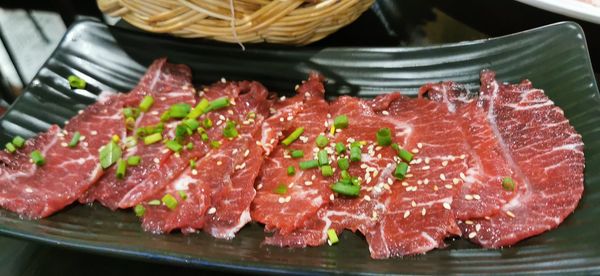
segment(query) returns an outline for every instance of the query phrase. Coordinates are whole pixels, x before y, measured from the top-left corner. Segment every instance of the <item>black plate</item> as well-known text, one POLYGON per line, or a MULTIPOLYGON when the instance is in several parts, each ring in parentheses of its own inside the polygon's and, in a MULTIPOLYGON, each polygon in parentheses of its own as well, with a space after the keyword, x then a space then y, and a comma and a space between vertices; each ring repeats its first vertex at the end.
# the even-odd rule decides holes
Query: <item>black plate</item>
POLYGON ((59 46, 20 98, 0 120, 0 142, 5 142, 14 135, 31 136, 48 128, 50 124, 61 124, 86 105, 92 103, 101 90, 126 91, 133 87, 152 59, 166 55, 172 62, 189 64, 193 69, 197 84, 210 83, 222 78, 259 80, 271 89, 286 94, 312 70, 318 70, 328 78, 327 96, 347 94, 369 97, 387 91, 398 90, 413 95, 421 84, 443 80, 453 80, 464 83, 472 90, 478 89, 478 73, 485 68, 496 70, 500 80, 514 82, 528 77, 563 109, 571 122, 584 137, 586 160, 585 192, 579 208, 557 229, 501 250, 481 249, 463 240, 449 241, 450 246, 424 255, 384 260, 371 260, 363 237, 349 233, 342 234, 340 245, 301 249, 276 248, 260 245, 264 236, 261 225, 252 224, 244 228, 233 241, 217 240, 205 234, 189 235, 175 234, 160 236, 144 233, 132 212, 112 212, 100 206, 72 206, 51 217, 37 221, 24 221, 8 211, 0 210, 0 232, 9 235, 83 250, 173 264, 243 271, 289 273, 326 272, 365 273, 511 273, 600 271, 600 205, 600 100, 582 30, 574 23, 560 23, 500 38, 423 48, 348 48, 308 49, 255 46, 244 52, 232 45, 205 44, 111 28, 96 22, 84 21, 72 26, 59 46), (69 89, 65 78, 72 74, 83 77, 88 83, 88 91, 69 89))

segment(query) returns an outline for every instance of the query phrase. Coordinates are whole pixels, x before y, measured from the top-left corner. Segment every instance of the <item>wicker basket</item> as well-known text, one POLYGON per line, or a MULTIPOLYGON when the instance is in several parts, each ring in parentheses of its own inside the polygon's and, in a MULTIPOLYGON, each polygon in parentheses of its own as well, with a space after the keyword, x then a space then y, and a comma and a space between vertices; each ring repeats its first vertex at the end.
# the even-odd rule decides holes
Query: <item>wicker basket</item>
POLYGON ((97 0, 98 6, 102 11, 110 16, 120 17, 137 27, 147 31, 159 33, 169 33, 177 36, 189 38, 203 37, 228 42, 242 42, 247 43, 263 42, 304 45, 321 39, 355 20, 372 4, 375 0, 97 0))

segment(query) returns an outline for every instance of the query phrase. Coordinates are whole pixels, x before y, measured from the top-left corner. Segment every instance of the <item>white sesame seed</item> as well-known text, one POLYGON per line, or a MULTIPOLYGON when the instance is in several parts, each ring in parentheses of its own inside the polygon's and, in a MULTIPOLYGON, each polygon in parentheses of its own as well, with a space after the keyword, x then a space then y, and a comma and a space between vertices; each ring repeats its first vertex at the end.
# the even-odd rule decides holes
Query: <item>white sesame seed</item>
POLYGON ((220 78, 221 83, 226 83, 226 79, 222 77, 221 80, 220 78))
POLYGON ((465 223, 466 224, 468 225, 472 225, 473 223, 474 222, 470 220, 466 220, 465 223))
POLYGON ((444 201, 443 206, 444 208, 448 210, 451 210, 451 207, 449 203, 445 202, 444 201))
POLYGON ((261 146, 262 146, 262 142, 258 141, 256 141, 256 145, 261 146))
POLYGON ((449 189, 452 189, 454 187, 450 184, 446 184, 445 186, 444 184, 445 188, 449 189))
POLYGON ((471 239, 475 237, 477 235, 476 232, 472 232, 468 234, 468 237, 471 239))
POLYGON ((515 218, 515 214, 510 211, 506 211, 506 214, 511 217, 514 218, 515 218))
POLYGON ((421 180, 417 180, 417 184, 420 185, 424 184, 423 183, 423 181, 421 180))
POLYGON ((465 199, 471 201, 469 200, 473 200, 473 196, 469 194, 466 194, 464 197, 465 199))
POLYGON ((479 200, 482 198, 477 194, 474 194, 473 197, 474 199, 479 200))
POLYGON ((67 147, 69 145, 65 142, 62 142, 60 145, 63 147, 67 147))
POLYGON ((448 161, 446 160, 442 162, 442 166, 444 167, 448 165, 448 161))
POLYGON ((366 201, 371 201, 371 199, 369 195, 366 195, 362 198, 366 201))
POLYGON ((406 174, 405 177, 408 178, 412 178, 413 176, 413 174, 406 174))
POLYGON ((169 149, 167 148, 163 149, 161 151, 162 154, 165 154, 169 152, 169 149))
POLYGON ((279 120, 280 122, 284 122, 285 119, 282 117, 280 117, 279 120))
POLYGON ((425 164, 429 164, 430 162, 430 158, 428 157, 427 156, 424 160, 425 164))
POLYGON ((366 169, 368 166, 367 165, 363 163, 363 164, 360 165, 361 170, 362 169, 366 169))
POLYGON ((441 180, 445 181, 446 179, 445 175, 442 173, 443 174, 439 174, 441 175, 439 176, 441 180))
POLYGON ((316 175, 312 175, 311 178, 311 180, 315 181, 314 180, 316 179, 316 175))
POLYGON ((257 190, 258 190, 262 189, 263 185, 264 184, 260 183, 257 185, 257 190))
POLYGON ((417 146, 420 150, 423 146, 423 144, 419 142, 418 144, 417 142, 417 146))
POLYGON ((331 194, 329 198, 330 198, 330 199, 332 202, 335 198, 334 194, 331 194))
POLYGON ((88 142, 84 142, 82 143, 84 147, 88 147, 89 143, 88 145, 88 142))
POLYGON ((95 130, 93 130, 89 133, 92 135, 96 135, 99 133, 95 130))
POLYGON ((285 203, 285 198, 281 197, 279 197, 278 200, 278 202, 282 204, 285 203))
POLYGON ((422 208, 421 213, 422 216, 425 216, 426 214, 426 209, 424 208, 422 208))
POLYGON ((238 153, 238 149, 237 148, 233 150, 232 153, 233 154, 237 154, 238 153))
POLYGON ((207 213, 210 214, 212 214, 216 213, 216 208, 215 207, 211 207, 208 211, 207 213))
POLYGON ((403 216, 404 218, 405 219, 409 217, 410 215, 410 211, 406 210, 408 211, 405 211, 403 216))
POLYGON ((290 202, 291 200, 291 196, 289 196, 285 198, 285 202, 290 202))
POLYGON ((411 202, 411 206, 413 207, 417 207, 415 206, 417 205, 415 201, 414 200, 411 202))
POLYGON ((429 179, 425 178, 427 179, 424 179, 423 184, 427 185, 429 183, 429 179))
POLYGON ((224 117, 221 113, 221 115, 219 115, 218 119, 219 117, 219 119, 224 121, 225 119, 226 121, 225 115, 224 117))
POLYGON ((434 185, 433 188, 434 191, 438 191, 438 189, 439 189, 437 185, 434 185))
POLYGON ((393 184, 393 180, 390 178, 388 178, 387 181, 388 184, 391 185, 393 184))
POLYGON ((425 170, 429 170, 430 168, 430 166, 426 165, 427 166, 423 166, 422 169, 425 170))
POLYGON ((222 165, 222 161, 218 160, 220 161, 218 161, 215 163, 219 166, 222 165))
POLYGON ((385 110, 381 112, 383 113, 382 114, 386 116, 390 115, 389 114, 389 112, 385 110))
POLYGON ((465 181, 466 181, 466 177, 464 173, 462 171, 459 175, 462 180, 465 181))
POLYGON ((244 157, 248 157, 248 156, 250 152, 249 148, 248 150, 247 148, 246 151, 244 153, 244 157))
POLYGON ((154 158, 153 161, 154 163, 159 164, 160 162, 161 161, 157 158, 154 158))
POLYGON ((455 185, 459 183, 461 181, 459 179, 455 178, 453 178, 452 182, 454 183, 452 184, 456 184, 455 185))
POLYGON ((478 233, 481 229, 481 225, 480 224, 476 224, 475 228, 478 233))
POLYGON ((290 115, 289 117, 288 115, 287 119, 286 117, 287 121, 292 121, 294 117, 290 115))
POLYGON ((233 115, 234 115, 234 111, 232 110, 228 110, 228 114, 233 115))
POLYGON ((401 185, 406 187, 407 186, 409 185, 407 181, 406 183, 405 181, 401 183, 401 185))
POLYGON ((419 150, 415 148, 416 149, 412 149, 411 152, 414 153, 418 153, 419 151, 419 150))
POLYGON ((303 183, 307 186, 309 186, 313 184, 312 181, 306 181, 303 183))
POLYGON ((466 157, 465 153, 464 155, 463 153, 461 156, 460 154, 460 159, 465 159, 466 157))
POLYGON ((192 169, 191 174, 193 175, 197 175, 198 173, 199 172, 195 169, 192 169))

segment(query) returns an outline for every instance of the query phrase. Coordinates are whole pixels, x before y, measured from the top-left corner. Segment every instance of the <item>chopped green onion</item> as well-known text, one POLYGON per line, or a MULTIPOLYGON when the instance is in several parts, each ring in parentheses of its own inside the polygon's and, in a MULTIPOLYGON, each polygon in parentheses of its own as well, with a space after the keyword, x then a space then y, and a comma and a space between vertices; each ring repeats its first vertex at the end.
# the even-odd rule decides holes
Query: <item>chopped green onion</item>
POLYGON ((256 117, 256 113, 252 111, 250 111, 249 113, 248 111, 247 118, 251 119, 255 119, 256 117))
POLYGON ((316 144, 319 148, 323 148, 327 146, 329 142, 329 139, 325 136, 321 134, 316 139, 316 144))
POLYGON ((147 145, 153 144, 158 142, 162 140, 163 138, 161 133, 155 133, 148 136, 144 137, 144 144, 147 145))
POLYGON ((502 186, 504 190, 509 191, 514 191, 515 187, 515 183, 511 177, 504 177, 502 180, 502 186))
POLYGON ((10 153, 14 153, 17 150, 15 146, 10 142, 5 144, 5 150, 10 153))
POLYGON ((329 160, 327 151, 325 150, 320 150, 317 155, 317 159, 319 163, 319 167, 320 166, 328 165, 329 164, 329 160))
POLYGON ((128 157, 127 162, 127 164, 131 166, 135 166, 139 165, 141 161, 141 157, 136 155, 128 157))
POLYGON ((136 135, 141 137, 152 134, 157 133, 162 133, 164 129, 164 123, 157 123, 159 124, 149 126, 141 127, 136 130, 136 135))
POLYGON ((328 177, 333 176, 333 170, 331 166, 329 165, 325 165, 321 167, 321 172, 323 176, 328 177))
POLYGON ((70 147, 75 147, 79 142, 81 137, 80 132, 76 131, 73 135, 72 139, 71 140, 68 145, 70 147))
POLYGON ((400 151, 398 151, 398 156, 403 160, 407 162, 413 161, 412 160, 413 158, 413 154, 408 151, 404 149, 400 149, 400 151))
POLYGON ((346 158, 340 158, 337 160, 338 166, 341 170, 348 170, 350 163, 349 165, 349 160, 346 158))
POLYGON ((209 105, 209 101, 207 99, 203 98, 189 113, 186 118, 195 119, 204 114, 206 111, 209 105))
POLYGON ((161 114, 160 119, 161 122, 165 122, 171 119, 171 117, 169 111, 166 111, 161 114))
POLYGON ((209 138, 207 133, 202 133, 201 136, 201 140, 205 142, 206 142, 210 139, 209 138))
POLYGON ((168 208, 172 210, 176 208, 178 204, 177 199, 173 196, 170 194, 166 194, 161 200, 164 205, 168 208))
POLYGON ((191 159, 190 162, 190 166, 192 169, 196 169, 196 167, 197 165, 195 160, 191 159))
POLYGON ((210 102, 208 107, 207 112, 227 107, 230 105, 230 101, 228 97, 223 97, 214 100, 210 102))
POLYGON ((12 141, 12 144, 17 148, 22 148, 24 145, 26 140, 20 136, 15 136, 12 141))
POLYGON ((183 120, 183 124, 193 131, 197 129, 200 125, 200 123, 195 119, 188 119, 184 121, 183 120))
POLYGON ((287 193, 287 186, 284 184, 279 184, 274 190, 273 192, 277 194, 283 195, 287 193))
POLYGON ((137 140, 136 138, 132 136, 129 136, 125 138, 125 146, 128 148, 132 148, 136 146, 137 144, 137 140))
POLYGON ((349 196, 356 197, 359 195, 361 186, 355 185, 351 185, 345 184, 341 182, 337 182, 334 184, 330 186, 333 191, 343 195, 349 196))
POLYGON ((295 167, 293 166, 289 166, 287 169, 287 173, 290 177, 291 176, 295 175, 295 167))
POLYGON ((346 150, 346 148, 344 144, 340 142, 339 142, 335 144, 335 150, 338 155, 344 153, 346 150))
POLYGON ((147 112, 152 106, 154 102, 154 98, 152 96, 148 95, 142 99, 142 100, 139 105, 140 110, 143 112, 147 112))
POLYGON ((394 176, 398 179, 404 179, 405 176, 408 170, 408 164, 403 162, 401 162, 397 164, 397 165, 394 172, 394 176))
POLYGON ((351 176, 347 170, 342 170, 340 175, 341 177, 341 179, 350 179, 351 177, 351 176))
POLYGON ((127 161, 123 160, 124 159, 119 159, 117 162, 116 177, 119 179, 123 179, 126 173, 127 167, 127 161))
POLYGON ((40 166, 45 164, 45 160, 44 157, 39 150, 33 150, 35 151, 31 152, 30 156, 34 164, 40 166))
POLYGON ((183 148, 183 146, 177 142, 172 140, 170 140, 166 142, 165 145, 167 148, 174 152, 180 152, 183 148))
POLYGON ((319 162, 316 160, 308 160, 310 161, 305 161, 299 162, 299 165, 300 169, 304 170, 318 167, 319 166, 319 162))
POLYGON ((194 144, 191 142, 189 142, 186 146, 186 147, 188 150, 192 150, 194 148, 194 144))
POLYGON ((185 201, 186 199, 187 201, 188 196, 186 192, 182 190, 179 190, 178 193, 181 199, 185 201))
POLYGON ((291 157, 294 158, 300 158, 304 157, 304 152, 301 150, 295 150, 291 151, 291 157))
POLYGON ((377 131, 376 136, 377 142, 379 146, 386 146, 391 145, 392 141, 391 134, 391 130, 388 128, 382 128, 377 131))
POLYGON ((340 115, 336 117, 335 116, 334 123, 335 128, 340 129, 347 128, 348 126, 348 117, 345 115, 340 115))
POLYGON ((175 118, 179 119, 184 118, 189 114, 191 107, 189 104, 185 103, 179 103, 171 106, 169 110, 169 114, 171 118, 175 118))
POLYGON ((217 149, 221 146, 221 142, 219 141, 211 141, 210 146, 213 148, 217 149))
POLYGON ((183 142, 183 141, 187 135, 189 135, 193 134, 193 131, 186 126, 182 124, 180 124, 176 126, 175 133, 175 140, 177 140, 179 142, 183 142))
POLYGON ((153 200, 152 200, 147 203, 148 205, 153 206, 157 206, 161 205, 161 201, 157 199, 153 200))
POLYGON ((300 137, 304 131, 304 128, 302 127, 298 127, 300 128, 295 129, 292 133, 281 142, 283 145, 288 146, 300 137))
POLYGON ((140 114, 140 109, 136 108, 127 107, 122 110, 124 111, 122 111, 125 118, 130 118, 137 119, 140 114))
POLYGON ((204 128, 209 129, 213 126, 213 123, 211 119, 210 118, 206 118, 203 122, 203 124, 204 128))
POLYGON ((352 146, 350 150, 350 159, 352 162, 356 162, 361 161, 361 148, 358 146, 352 146))
POLYGON ((74 75, 70 75, 68 78, 68 81, 71 88, 82 89, 84 89, 86 86, 86 81, 74 75))
POLYGON ((146 210, 144 206, 140 204, 139 204, 134 207, 134 212, 137 217, 142 217, 145 213, 146 210))
POLYGON ((351 177, 351 181, 352 185, 359 186, 361 185, 361 182, 359 178, 357 177, 351 177))
POLYGON ((223 136, 231 139, 237 137, 239 134, 236 128, 236 123, 233 121, 227 120, 225 126, 223 130, 223 136))
POLYGON ((135 127, 135 119, 131 117, 127 117, 125 120, 125 125, 128 131, 129 130, 133 130, 135 127))
POLYGON ((338 237, 335 230, 333 229, 328 229, 327 231, 328 239, 328 243, 331 245, 338 243, 339 241, 338 237))
POLYGON ((121 149, 118 145, 118 144, 113 141, 111 141, 106 145, 101 148, 99 156, 100 160, 101 168, 105 169, 109 167, 113 164, 117 162, 117 160, 121 158, 122 153, 121 149))

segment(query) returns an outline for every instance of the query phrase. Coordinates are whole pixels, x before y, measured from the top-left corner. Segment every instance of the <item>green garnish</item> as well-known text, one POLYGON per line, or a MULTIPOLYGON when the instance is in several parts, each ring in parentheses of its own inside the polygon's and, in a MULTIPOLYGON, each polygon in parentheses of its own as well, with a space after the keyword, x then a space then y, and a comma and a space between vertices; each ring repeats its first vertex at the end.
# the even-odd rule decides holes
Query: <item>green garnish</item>
POLYGON ((100 160, 101 168, 105 169, 109 167, 113 164, 117 162, 117 160, 121 158, 122 154, 121 148, 113 140, 106 145, 101 148, 99 156, 100 160))
POLYGON ((331 245, 338 243, 339 241, 336 231, 333 229, 328 229, 327 231, 328 239, 328 243, 331 245))
POLYGON ((304 131, 304 128, 302 127, 298 127, 300 128, 295 129, 292 133, 281 142, 283 145, 288 146, 300 137, 304 131))
POLYGON ((140 110, 143 112, 147 112, 152 106, 154 102, 154 98, 152 96, 148 95, 142 99, 142 100, 139 105, 140 110))
POLYGON ((125 125, 127 130, 133 130, 135 127, 135 119, 131 117, 127 117, 125 120, 125 125))
POLYGON ((161 133, 155 133, 148 136, 144 137, 144 144, 147 145, 153 144, 158 142, 162 140, 162 138, 163 138, 161 133))
POLYGON ((70 147, 76 147, 79 142, 81 137, 80 132, 76 131, 73 135, 73 136, 71 140, 68 145, 70 147))
POLYGON ((181 123, 184 125, 189 129, 193 131, 194 131, 200 127, 200 123, 195 119, 189 119, 185 120, 181 123))
POLYGON ((194 148, 194 144, 191 142, 189 142, 186 146, 186 147, 188 150, 192 150, 194 148))
POLYGON ((25 139, 20 136, 15 136, 12 141, 12 144, 17 148, 22 148, 24 145, 26 141, 25 139))
POLYGON ((136 131, 136 135, 141 137, 156 133, 162 133, 164 130, 164 123, 157 123, 159 124, 147 126, 138 128, 136 131))
POLYGON ((350 159, 352 162, 356 162, 361 161, 361 150, 360 146, 351 146, 350 153, 350 159))
POLYGON ((186 192, 181 190, 179 190, 178 193, 181 199, 185 201, 186 199, 187 201, 188 196, 186 192))
POLYGON ((219 141, 211 141, 210 144, 211 147, 215 149, 217 149, 221 146, 221 142, 219 141))
POLYGON ((123 179, 126 173, 127 167, 127 161, 123 160, 124 159, 119 159, 117 162, 116 177, 119 179, 123 179))
POLYGON ((10 153, 14 153, 17 149, 11 142, 9 142, 5 144, 5 150, 10 153))
POLYGON ((152 200, 147 203, 148 205, 153 206, 157 206, 161 205, 161 201, 157 199, 153 200, 152 200))
POLYGON ((377 131, 376 136, 377 142, 379 146, 387 146, 392 144, 391 131, 389 128, 382 128, 377 131))
POLYGON ((396 150, 398 156, 403 160, 407 162, 408 162, 412 161, 413 157, 413 154, 406 150, 401 148, 397 143, 394 143, 390 146, 395 150, 396 150))
POLYGON ((161 200, 164 205, 168 208, 172 210, 176 208, 178 204, 177 199, 173 196, 170 194, 165 194, 161 200))
POLYGON ((307 160, 309 161, 305 161, 299 162, 299 165, 300 169, 304 170, 318 167, 319 166, 319 162, 316 160, 307 160))
POLYGON ((283 195, 287 193, 287 186, 284 184, 280 184, 272 191, 277 194, 283 195))
POLYGON ((170 120, 171 117, 169 111, 166 111, 162 113, 160 117, 160 121, 162 122, 166 122, 166 121, 170 120))
POLYGON ((338 166, 341 170, 348 170, 350 163, 349 165, 349 160, 346 158, 340 158, 337 160, 338 166))
POLYGON ((336 129, 340 129, 347 128, 348 126, 348 117, 345 115, 340 115, 334 118, 334 126, 336 129))
POLYGON ((141 161, 141 157, 139 156, 136 155, 128 157, 127 161, 127 165, 134 166, 135 166, 139 165, 141 161))
POLYGON ((329 142, 329 140, 325 135, 321 134, 316 139, 316 144, 319 148, 323 148, 327 146, 329 142))
POLYGON ((191 159, 190 162, 190 166, 192 169, 196 169, 196 167, 197 165, 195 160, 191 159))
POLYGON ((360 192, 360 186, 358 185, 351 185, 345 184, 341 182, 337 182, 334 184, 330 186, 333 191, 343 195, 354 197, 358 196, 360 192))
POLYGON ((45 160, 44 157, 39 150, 33 150, 35 151, 31 152, 30 156, 34 164, 41 166, 45 164, 45 160))
POLYGON ((214 100, 210 102, 208 108, 207 107, 207 112, 227 107, 230 105, 230 101, 228 97, 223 97, 214 100))
POLYGON ((191 109, 190 105, 186 103, 179 103, 171 106, 169 110, 169 114, 170 118, 175 118, 179 119, 184 118, 188 115, 191 109))
POLYGON ((294 158, 300 158, 304 157, 304 152, 301 150, 295 150, 291 151, 291 157, 294 158))
POLYGON ((137 217, 142 217, 145 213, 146 210, 144 206, 140 204, 139 204, 134 207, 134 212, 137 217))
POLYGON ((84 89, 86 86, 86 81, 74 75, 70 75, 68 78, 68 81, 71 88, 80 89, 84 89))
POLYGON ((236 123, 233 121, 227 120, 225 124, 225 126, 223 130, 223 136, 231 139, 237 137, 239 134, 236 128, 236 123))
POLYGON ((324 166, 329 164, 329 160, 327 151, 325 150, 320 150, 317 155, 317 159, 319 163, 320 166, 324 166))
POLYGON ((287 169, 287 174, 290 176, 296 175, 295 174, 296 171, 294 166, 289 166, 287 169))
POLYGON ((321 172, 324 177, 328 177, 333 176, 333 170, 331 166, 329 165, 325 165, 321 167, 321 172))
POLYGON ((136 146, 137 144, 137 140, 136 138, 132 136, 129 136, 125 138, 125 146, 128 148, 132 148, 136 146))
POLYGON ((515 183, 511 177, 504 177, 502 180, 502 186, 504 190, 509 191, 514 191, 515 187, 515 183))
POLYGON ((208 134, 204 132, 205 133, 201 133, 201 140, 205 142, 207 142, 209 139, 208 134))
POLYGON ((203 122, 203 124, 204 128, 209 129, 213 126, 213 123, 211 119, 210 118, 206 118, 203 122))
POLYGON ((180 152, 183 148, 183 146, 177 142, 172 140, 170 140, 166 142, 165 145, 167 148, 174 152, 180 152))
POLYGON ((203 98, 189 113, 186 118, 195 119, 204 114, 206 111, 209 105, 209 101, 207 99, 203 98))
POLYGON ((344 144, 340 142, 339 142, 335 144, 335 150, 338 155, 344 153, 346 150, 346 148, 344 144))
POLYGON ((127 107, 122 110, 124 111, 122 111, 125 118, 131 118, 135 119, 139 117, 140 113, 140 109, 139 108, 135 108, 127 107))
POLYGON ((340 175, 341 179, 350 179, 351 177, 351 176, 347 170, 342 170, 340 175))
POLYGON ((394 172, 394 177, 395 177, 400 180, 404 178, 407 172, 408 168, 408 164, 403 162, 401 162, 397 164, 397 165, 394 172))

